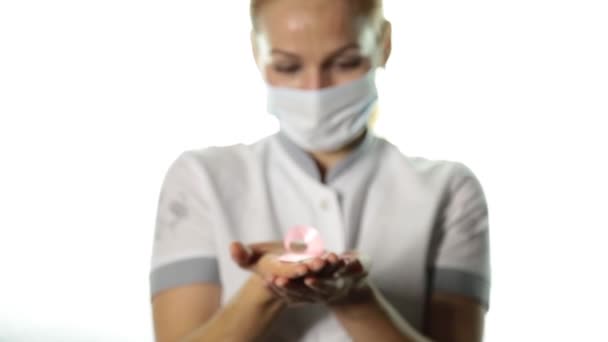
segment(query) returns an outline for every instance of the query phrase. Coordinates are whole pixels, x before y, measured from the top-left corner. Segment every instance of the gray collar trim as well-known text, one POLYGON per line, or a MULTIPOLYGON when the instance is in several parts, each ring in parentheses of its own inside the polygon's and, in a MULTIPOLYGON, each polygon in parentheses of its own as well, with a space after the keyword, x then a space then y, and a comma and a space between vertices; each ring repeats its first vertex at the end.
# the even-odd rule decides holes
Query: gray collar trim
MULTIPOLYGON (((322 182, 320 172, 316 163, 310 154, 296 144, 280 131, 277 135, 279 143, 285 150, 292 160, 306 173, 312 178, 322 182)), ((373 134, 369 128, 364 139, 350 154, 327 172, 325 183, 330 184, 342 174, 351 167, 366 154, 375 139, 373 134)))

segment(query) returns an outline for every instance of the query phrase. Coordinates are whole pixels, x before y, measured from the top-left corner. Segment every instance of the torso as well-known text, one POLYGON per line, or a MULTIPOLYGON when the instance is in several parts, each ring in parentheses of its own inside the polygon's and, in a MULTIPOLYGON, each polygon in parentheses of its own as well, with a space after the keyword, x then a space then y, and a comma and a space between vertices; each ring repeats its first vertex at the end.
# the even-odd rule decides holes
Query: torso
MULTIPOLYGON (((297 224, 307 224, 319 229, 328 250, 338 252, 353 249, 368 257, 372 262, 369 278, 395 308, 415 327, 421 328, 428 288, 427 279, 430 245, 451 169, 451 163, 404 156, 397 148, 381 138, 371 137, 364 153, 328 184, 323 184, 298 166, 276 136, 272 136, 252 145, 205 149, 201 156, 217 201, 213 203, 215 215, 214 234, 224 301, 229 300, 249 276, 233 263, 228 252, 229 243, 236 240, 246 243, 280 240, 289 228, 297 224)), ((321 304, 307 307, 288 309, 273 326, 271 340, 326 341, 349 341, 348 337, 334 317, 321 304)))

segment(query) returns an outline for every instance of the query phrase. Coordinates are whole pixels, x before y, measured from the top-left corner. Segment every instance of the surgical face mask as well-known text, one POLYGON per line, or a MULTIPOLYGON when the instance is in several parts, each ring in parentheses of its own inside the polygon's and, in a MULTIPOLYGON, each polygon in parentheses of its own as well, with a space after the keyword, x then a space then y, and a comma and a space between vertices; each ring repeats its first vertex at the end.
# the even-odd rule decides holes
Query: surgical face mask
POLYGON ((305 90, 268 86, 268 112, 279 119, 281 132, 302 148, 309 151, 335 151, 345 146, 359 136, 366 128, 370 117, 378 98, 375 83, 375 72, 373 68, 366 75, 359 79, 342 85, 315 90, 305 90))

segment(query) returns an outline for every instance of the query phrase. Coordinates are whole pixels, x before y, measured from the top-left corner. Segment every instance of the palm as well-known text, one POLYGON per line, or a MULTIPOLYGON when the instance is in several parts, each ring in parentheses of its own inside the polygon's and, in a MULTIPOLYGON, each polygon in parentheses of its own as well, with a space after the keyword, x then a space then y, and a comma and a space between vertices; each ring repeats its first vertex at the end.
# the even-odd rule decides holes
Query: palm
POLYGON ((278 277, 290 279, 305 275, 309 270, 307 266, 303 264, 296 264, 284 263, 279 260, 279 256, 285 251, 281 242, 268 242, 252 244, 247 246, 237 242, 231 245, 231 254, 235 262, 241 267, 252 271, 265 279, 278 277))

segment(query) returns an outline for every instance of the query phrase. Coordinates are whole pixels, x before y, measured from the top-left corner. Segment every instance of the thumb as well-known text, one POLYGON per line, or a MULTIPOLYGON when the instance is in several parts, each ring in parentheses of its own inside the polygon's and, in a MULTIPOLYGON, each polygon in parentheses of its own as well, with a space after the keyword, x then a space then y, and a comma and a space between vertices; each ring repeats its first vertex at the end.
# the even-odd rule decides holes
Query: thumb
POLYGON ((253 263, 253 254, 252 249, 238 241, 236 242, 232 242, 230 246, 230 253, 233 260, 236 263, 241 267, 245 268, 249 268, 253 263))

